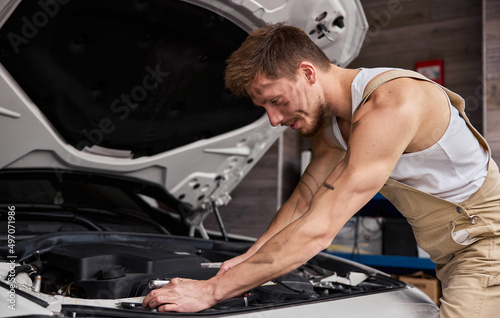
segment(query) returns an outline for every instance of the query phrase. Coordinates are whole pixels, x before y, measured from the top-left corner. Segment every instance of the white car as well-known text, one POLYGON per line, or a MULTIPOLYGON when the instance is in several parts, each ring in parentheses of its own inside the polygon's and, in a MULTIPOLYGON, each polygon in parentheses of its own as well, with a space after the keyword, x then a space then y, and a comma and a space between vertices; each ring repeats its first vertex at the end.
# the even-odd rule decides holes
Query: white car
POLYGON ((247 297, 230 299, 197 314, 161 313, 140 308, 141 299, 151 290, 166 283, 173 277, 204 279, 215 275, 221 262, 244 252, 252 243, 230 236, 209 234, 202 223, 208 214, 218 212, 217 206, 230 204, 230 193, 280 135, 284 128, 271 128, 265 112, 244 99, 236 99, 224 89, 223 76, 225 61, 251 31, 268 22, 286 21, 305 30, 336 64, 345 66, 358 55, 367 29, 367 23, 359 1, 347 0, 176 0, 3 0, 0 6, 0 317, 124 317, 175 316, 204 317, 434 317, 438 312, 436 305, 421 291, 370 267, 321 253, 295 271, 252 290, 247 297))

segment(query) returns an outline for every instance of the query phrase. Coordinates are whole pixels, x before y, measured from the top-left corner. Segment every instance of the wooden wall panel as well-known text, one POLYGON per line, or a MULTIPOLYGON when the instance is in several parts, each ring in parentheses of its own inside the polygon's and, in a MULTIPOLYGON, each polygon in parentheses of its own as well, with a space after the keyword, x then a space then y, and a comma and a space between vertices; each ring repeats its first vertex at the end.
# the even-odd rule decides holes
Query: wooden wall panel
POLYGON ((493 156, 497 163, 500 163, 500 1, 496 0, 483 0, 486 8, 484 18, 484 31, 485 37, 484 41, 485 53, 485 68, 486 72, 485 77, 486 81, 487 109, 487 139, 492 149, 493 156))
POLYGON ((368 34, 375 35, 380 29, 395 28, 405 26, 418 25, 427 23, 431 20, 430 13, 430 0, 413 1, 411 0, 403 0, 399 1, 395 0, 381 0, 361 1, 370 27, 368 34))
POLYGON ((482 110, 483 96, 481 90, 483 86, 482 79, 482 9, 480 1, 460 0, 385 0, 361 0, 370 26, 363 48, 358 58, 351 63, 350 68, 390 66, 410 69, 414 69, 415 63, 419 61, 438 59, 444 59, 445 81, 445 86, 458 93, 466 99, 467 113, 475 127, 482 132, 483 128, 483 115, 482 110))
MULTIPOLYGON (((487 0, 486 3, 488 9, 485 16, 485 33, 486 55, 486 75, 487 79, 496 80, 500 79, 500 1, 487 0)), ((488 104, 494 107, 500 107, 500 95, 491 97, 494 99, 488 101, 488 104)))
POLYGON ((431 4, 431 17, 432 21, 442 21, 451 20, 464 17, 473 17, 471 16, 482 17, 482 8, 481 1, 477 0, 434 0, 431 4))

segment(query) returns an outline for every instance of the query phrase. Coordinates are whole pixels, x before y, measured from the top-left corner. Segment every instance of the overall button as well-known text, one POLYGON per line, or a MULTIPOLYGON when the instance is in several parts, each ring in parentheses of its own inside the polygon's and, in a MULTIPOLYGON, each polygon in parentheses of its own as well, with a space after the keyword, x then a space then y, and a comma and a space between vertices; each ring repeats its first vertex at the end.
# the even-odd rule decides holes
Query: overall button
POLYGON ((462 210, 463 211, 461 207, 456 207, 456 212, 460 214, 461 212, 462 214, 462 210))
POLYGON ((477 224, 478 218, 478 217, 474 215, 472 216, 471 216, 469 220, 472 225, 473 225, 477 224))

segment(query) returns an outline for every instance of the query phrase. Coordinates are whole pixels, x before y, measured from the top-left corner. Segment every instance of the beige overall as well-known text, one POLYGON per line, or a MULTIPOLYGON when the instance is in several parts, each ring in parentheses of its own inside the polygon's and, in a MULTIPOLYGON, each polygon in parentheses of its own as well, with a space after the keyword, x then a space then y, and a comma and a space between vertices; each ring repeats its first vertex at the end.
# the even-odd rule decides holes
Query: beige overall
MULTIPOLYGON (((482 187, 468 199, 460 204, 456 204, 429 194, 391 179, 389 179, 380 191, 406 218, 411 225, 419 246, 431 255, 431 260, 437 264, 437 276, 442 283, 443 295, 441 301, 440 318, 476 317, 500 318, 500 179, 497 165, 491 158, 491 152, 485 140, 471 125, 464 112, 464 100, 458 95, 442 87, 448 95, 453 105, 457 108, 469 127, 481 144, 490 154, 488 174, 482 187), (470 235, 466 235, 455 239, 452 234, 465 229, 470 235)), ((417 72, 399 70, 384 73, 374 79, 366 88, 361 102, 357 108, 361 107, 376 88, 386 82, 399 77, 410 77, 429 81, 417 72)))

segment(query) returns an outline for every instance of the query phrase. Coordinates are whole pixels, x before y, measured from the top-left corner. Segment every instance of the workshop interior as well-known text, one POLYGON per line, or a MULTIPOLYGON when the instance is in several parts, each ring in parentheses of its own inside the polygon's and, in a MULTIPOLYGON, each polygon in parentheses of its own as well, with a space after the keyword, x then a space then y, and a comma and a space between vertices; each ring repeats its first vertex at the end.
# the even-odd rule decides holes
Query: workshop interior
POLYGON ((442 292, 430 256, 418 246, 409 223, 388 200, 379 193, 347 222, 328 248, 295 270, 249 291, 246 296, 231 298, 195 314, 165 313, 140 307, 146 294, 169 283, 171 278, 209 279, 217 274, 222 262, 245 252, 266 229, 278 209, 290 196, 311 158, 311 140, 286 127, 271 127, 264 108, 255 107, 249 98, 233 96, 223 85, 226 61, 252 31, 269 23, 285 22, 303 29, 335 65, 350 68, 393 67, 414 70, 464 97, 467 117, 490 144, 493 160, 500 162, 500 17, 500 2, 487 0, 89 0, 3 0, 0 6, 0 317, 151 317, 155 316, 224 317, 316 317, 335 314, 344 317, 436 317, 442 292))

